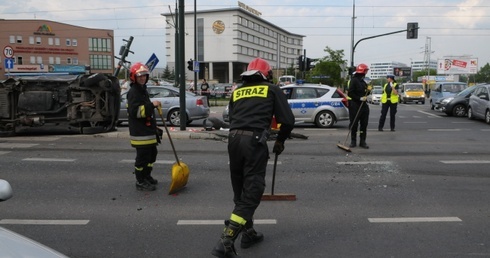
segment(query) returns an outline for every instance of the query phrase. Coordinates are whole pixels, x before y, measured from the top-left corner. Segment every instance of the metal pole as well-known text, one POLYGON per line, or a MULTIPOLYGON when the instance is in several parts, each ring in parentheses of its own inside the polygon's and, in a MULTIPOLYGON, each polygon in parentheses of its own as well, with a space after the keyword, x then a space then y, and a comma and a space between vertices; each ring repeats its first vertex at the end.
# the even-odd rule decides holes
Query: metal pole
MULTIPOLYGON (((197 20, 196 1, 198 0, 194 0, 194 59, 197 63, 198 60, 197 49, 197 20)), ((197 81, 198 79, 197 72, 194 72, 194 86, 194 92, 197 93, 197 81)), ((194 68, 194 71, 196 70, 195 66, 194 68)), ((208 96, 209 98, 209 95, 208 96)))
MULTIPOLYGON (((351 26, 351 60, 350 67, 354 67, 354 36, 355 18, 355 0, 353 0, 353 10, 351 26)), ((349 74, 349 76, 352 76, 352 74, 349 74)))
POLYGON ((179 43, 180 47, 179 50, 180 56, 179 54, 180 59, 179 70, 180 74, 179 83, 180 88, 179 91, 180 97, 179 95, 180 107, 180 130, 185 132, 186 128, 187 119, 186 110, 186 91, 185 74, 186 72, 184 62, 183 60, 185 56, 185 24, 184 26, 185 20, 185 7, 184 9, 185 1, 183 0, 179 0, 179 13, 178 17, 179 23, 178 21, 179 27, 179 43))

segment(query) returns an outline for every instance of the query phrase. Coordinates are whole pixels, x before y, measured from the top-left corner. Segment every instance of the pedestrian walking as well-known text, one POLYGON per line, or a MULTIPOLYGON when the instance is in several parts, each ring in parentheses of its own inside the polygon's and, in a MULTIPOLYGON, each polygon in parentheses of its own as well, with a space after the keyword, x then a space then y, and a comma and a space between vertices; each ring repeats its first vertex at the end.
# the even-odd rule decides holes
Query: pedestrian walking
POLYGON ((228 144, 231 182, 233 190, 234 208, 229 219, 225 221, 225 228, 218 242, 212 250, 213 255, 219 257, 233 257, 237 254, 233 243, 242 232, 240 248, 248 248, 257 243, 262 241, 264 237, 262 233, 256 232, 253 226, 253 218, 255 211, 259 205, 265 188, 265 177, 267 164, 269 157, 269 152, 267 141, 270 131, 273 116, 281 124, 278 135, 273 147, 273 153, 281 154, 284 149, 284 142, 289 137, 294 125, 294 117, 284 94, 279 87, 271 83, 272 79, 272 71, 269 64, 261 58, 257 58, 249 63, 247 71, 241 74, 243 84, 233 91, 229 104, 230 130, 228 144))
POLYGON ((368 104, 366 103, 367 97, 369 90, 368 86, 364 79, 369 69, 367 65, 362 63, 357 66, 354 74, 349 83, 348 89, 349 105, 349 113, 350 123, 349 127, 351 131, 351 142, 350 147, 357 147, 357 133, 359 128, 359 133, 360 141, 359 145, 360 147, 368 149, 369 147, 366 142, 368 121, 369 119, 369 112, 370 112, 368 104))
POLYGON ((154 108, 161 106, 160 101, 151 101, 148 93, 146 84, 149 79, 149 70, 147 66, 139 62, 134 64, 130 68, 130 76, 131 84, 127 95, 128 111, 128 120, 131 146, 136 149, 136 156, 134 166, 135 168, 134 173, 136 177, 136 189, 142 191, 152 191, 156 189, 155 185, 159 182, 151 176, 152 169, 157 157, 157 146, 160 141, 159 133, 156 124, 156 120, 154 116, 154 108))
POLYGON ((381 100, 381 115, 379 121, 378 127, 378 131, 383 131, 383 129, 388 111, 388 108, 390 111, 390 127, 391 131, 395 131, 395 121, 397 110, 397 106, 399 99, 398 91, 399 87, 395 80, 395 75, 387 75, 388 82, 384 85, 381 100))

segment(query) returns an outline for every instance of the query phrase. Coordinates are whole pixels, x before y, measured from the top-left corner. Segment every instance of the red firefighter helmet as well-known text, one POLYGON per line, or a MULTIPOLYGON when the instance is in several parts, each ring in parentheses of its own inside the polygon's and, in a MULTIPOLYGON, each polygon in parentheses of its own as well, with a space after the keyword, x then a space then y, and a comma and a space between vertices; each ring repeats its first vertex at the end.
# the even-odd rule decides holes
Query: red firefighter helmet
POLYGON ((256 75, 258 72, 265 80, 269 80, 272 79, 272 71, 270 66, 268 62, 263 59, 259 58, 256 58, 250 62, 247 68, 247 71, 242 73, 241 76, 249 76, 256 75))
POLYGON ((368 72, 369 68, 366 64, 360 63, 362 64, 360 64, 356 67, 356 71, 354 72, 358 73, 365 74, 368 72))
POLYGON ((149 68, 145 65, 140 62, 137 62, 130 67, 130 79, 132 83, 136 82, 136 76, 148 75, 145 83, 148 81, 149 77, 149 68))

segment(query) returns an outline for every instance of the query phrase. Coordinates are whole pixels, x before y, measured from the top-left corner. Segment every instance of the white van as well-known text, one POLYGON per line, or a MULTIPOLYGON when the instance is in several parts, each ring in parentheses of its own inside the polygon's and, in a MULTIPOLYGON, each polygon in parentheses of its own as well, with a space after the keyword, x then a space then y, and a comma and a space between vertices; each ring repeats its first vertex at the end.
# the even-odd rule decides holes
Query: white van
POLYGON ((296 84, 296 80, 295 76, 290 75, 287 75, 279 77, 279 81, 280 85, 296 84))
POLYGON ((431 110, 434 110, 435 107, 438 102, 445 98, 454 96, 468 87, 469 86, 465 83, 461 82, 437 82, 435 83, 430 85, 429 101, 430 101, 431 110))

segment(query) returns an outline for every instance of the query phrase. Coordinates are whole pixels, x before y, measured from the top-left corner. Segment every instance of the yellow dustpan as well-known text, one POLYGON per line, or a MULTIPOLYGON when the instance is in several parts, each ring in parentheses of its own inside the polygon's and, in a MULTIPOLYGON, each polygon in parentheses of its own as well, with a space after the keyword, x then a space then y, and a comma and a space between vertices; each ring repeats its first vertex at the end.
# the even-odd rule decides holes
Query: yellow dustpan
POLYGON ((172 140, 164 118, 162 112, 161 107, 158 107, 158 112, 163 123, 169 140, 174 154, 177 162, 173 164, 172 169, 172 180, 171 185, 169 190, 169 194, 173 194, 185 187, 188 181, 189 173, 189 169, 187 165, 183 162, 179 160, 172 140))

